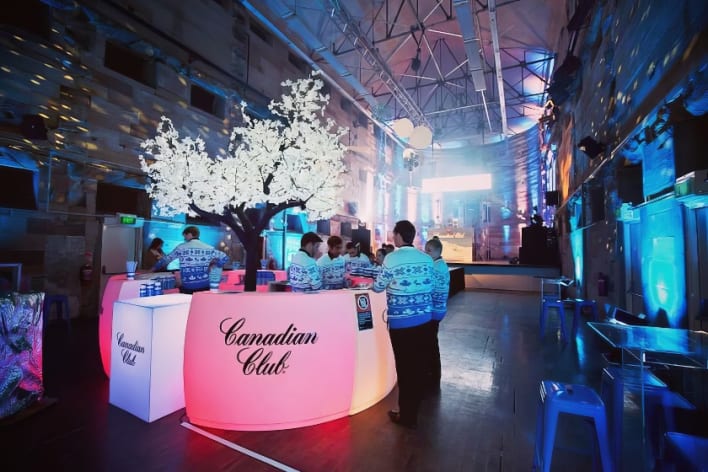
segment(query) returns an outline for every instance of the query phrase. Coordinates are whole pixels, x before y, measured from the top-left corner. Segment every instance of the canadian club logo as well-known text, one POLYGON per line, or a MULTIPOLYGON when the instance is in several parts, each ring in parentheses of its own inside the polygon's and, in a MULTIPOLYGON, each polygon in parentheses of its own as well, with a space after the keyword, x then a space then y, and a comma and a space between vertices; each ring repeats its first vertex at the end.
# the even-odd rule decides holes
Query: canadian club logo
POLYGON ((135 365, 137 353, 144 354, 145 348, 139 344, 136 339, 133 343, 124 340, 125 334, 121 332, 117 332, 117 344, 121 350, 121 355, 123 363, 131 366, 135 365))
POLYGON ((291 356, 292 350, 288 350, 281 355, 279 359, 274 358, 274 351, 268 348, 275 346, 290 346, 316 344, 318 337, 317 332, 300 332, 294 324, 290 323, 288 327, 282 332, 252 333, 246 332, 244 328, 246 322, 245 318, 236 319, 229 317, 222 320, 219 327, 220 331, 224 336, 224 343, 228 346, 236 346, 236 360, 242 367, 243 375, 280 375, 285 373, 289 366, 288 362, 291 356))

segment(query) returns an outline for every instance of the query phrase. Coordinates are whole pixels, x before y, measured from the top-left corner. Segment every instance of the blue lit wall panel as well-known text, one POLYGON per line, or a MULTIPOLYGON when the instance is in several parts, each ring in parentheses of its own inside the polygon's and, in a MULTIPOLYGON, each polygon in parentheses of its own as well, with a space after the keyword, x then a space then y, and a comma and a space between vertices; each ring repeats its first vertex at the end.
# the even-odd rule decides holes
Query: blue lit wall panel
POLYGON ((687 328, 686 303, 685 258, 683 231, 683 219, 680 206, 674 198, 667 198, 641 207, 641 236, 640 242, 642 289, 646 313, 652 325, 687 328))
POLYGON ((674 182, 676 177, 675 173, 673 141, 668 132, 666 134, 648 144, 644 145, 644 155, 642 162, 643 193, 645 198, 655 195, 663 193, 668 189, 673 189, 674 182))

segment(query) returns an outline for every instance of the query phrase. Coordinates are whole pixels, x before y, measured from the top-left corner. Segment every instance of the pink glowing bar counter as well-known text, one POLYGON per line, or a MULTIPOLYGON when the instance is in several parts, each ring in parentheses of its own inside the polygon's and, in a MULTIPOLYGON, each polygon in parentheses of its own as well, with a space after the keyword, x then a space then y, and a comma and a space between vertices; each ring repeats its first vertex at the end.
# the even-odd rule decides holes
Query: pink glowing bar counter
POLYGON ((287 429, 317 424, 357 413, 380 401, 391 391, 395 383, 395 367, 386 324, 383 319, 386 304, 385 295, 363 290, 338 290, 315 293, 217 293, 201 292, 193 295, 186 331, 184 361, 184 380, 186 413, 191 423, 221 429, 251 431, 287 429))
MULTIPOLYGON (((149 280, 141 277, 149 274, 140 274, 137 280, 127 280, 125 273, 109 277, 102 296, 99 317, 99 326, 98 333, 100 354, 103 368, 106 375, 110 378, 111 358, 111 333, 113 321, 114 301, 136 298, 139 298, 139 288, 141 284, 145 283, 149 280)), ((220 290, 226 291, 243 289, 243 285, 239 283, 245 274, 245 270, 233 270, 224 272, 225 279, 220 285, 220 290)), ((287 279, 287 272, 274 270, 275 281, 282 281, 287 279)), ((257 286, 258 291, 268 291, 268 285, 257 286)), ((164 290, 164 293, 177 293, 177 289, 164 290)), ((159 276, 160 272, 149 275, 159 276)))

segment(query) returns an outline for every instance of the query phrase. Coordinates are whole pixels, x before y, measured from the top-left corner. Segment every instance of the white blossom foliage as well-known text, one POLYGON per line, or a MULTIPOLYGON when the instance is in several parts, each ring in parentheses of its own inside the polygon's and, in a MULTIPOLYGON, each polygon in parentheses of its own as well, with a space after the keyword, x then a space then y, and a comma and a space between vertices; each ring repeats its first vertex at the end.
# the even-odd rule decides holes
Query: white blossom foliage
POLYGON ((149 175, 150 183, 147 189, 161 214, 194 213, 189 204, 194 204, 201 210, 218 215, 236 208, 251 208, 261 204, 279 205, 299 203, 304 205, 311 220, 327 218, 334 214, 341 204, 342 177, 346 171, 343 161, 345 147, 340 140, 347 131, 323 115, 330 96, 321 94, 322 81, 312 77, 295 81, 287 81, 280 84, 287 89, 279 101, 272 101, 269 106, 274 119, 255 119, 246 114, 246 103, 241 103, 244 124, 233 129, 227 156, 213 158, 207 155, 202 138, 180 137, 169 118, 163 117, 154 138, 146 140, 140 145, 145 153, 140 155, 141 168, 149 175))

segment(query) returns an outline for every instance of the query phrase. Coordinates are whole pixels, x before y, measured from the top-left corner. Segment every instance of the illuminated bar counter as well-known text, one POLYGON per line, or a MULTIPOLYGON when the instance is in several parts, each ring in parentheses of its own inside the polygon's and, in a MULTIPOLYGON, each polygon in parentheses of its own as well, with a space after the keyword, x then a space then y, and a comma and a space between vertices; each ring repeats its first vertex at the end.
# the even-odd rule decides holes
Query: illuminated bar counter
POLYGON ((396 380, 394 360, 386 325, 383 319, 386 305, 385 295, 365 290, 338 290, 315 293, 218 293, 200 292, 193 295, 186 330, 184 361, 184 381, 186 413, 191 423, 220 429, 250 431, 287 429, 317 424, 357 413, 380 401, 392 390, 396 380))
MULTIPOLYGON (((113 319, 114 302, 127 299, 138 298, 140 285, 145 283, 154 278, 166 275, 166 273, 156 273, 138 274, 135 280, 128 280, 125 274, 114 275, 109 278, 105 287, 101 301, 98 333, 99 347, 102 365, 105 373, 110 379, 111 359, 111 334, 113 319)), ((224 272, 224 280, 220 285, 220 290, 244 289, 240 282, 246 271, 241 269, 224 272)), ((275 281, 286 281, 287 275, 285 271, 273 270, 275 281)), ((164 293, 178 293, 177 289, 164 290, 164 293)), ((267 285, 258 286, 259 291, 264 291, 268 289, 267 285)))

